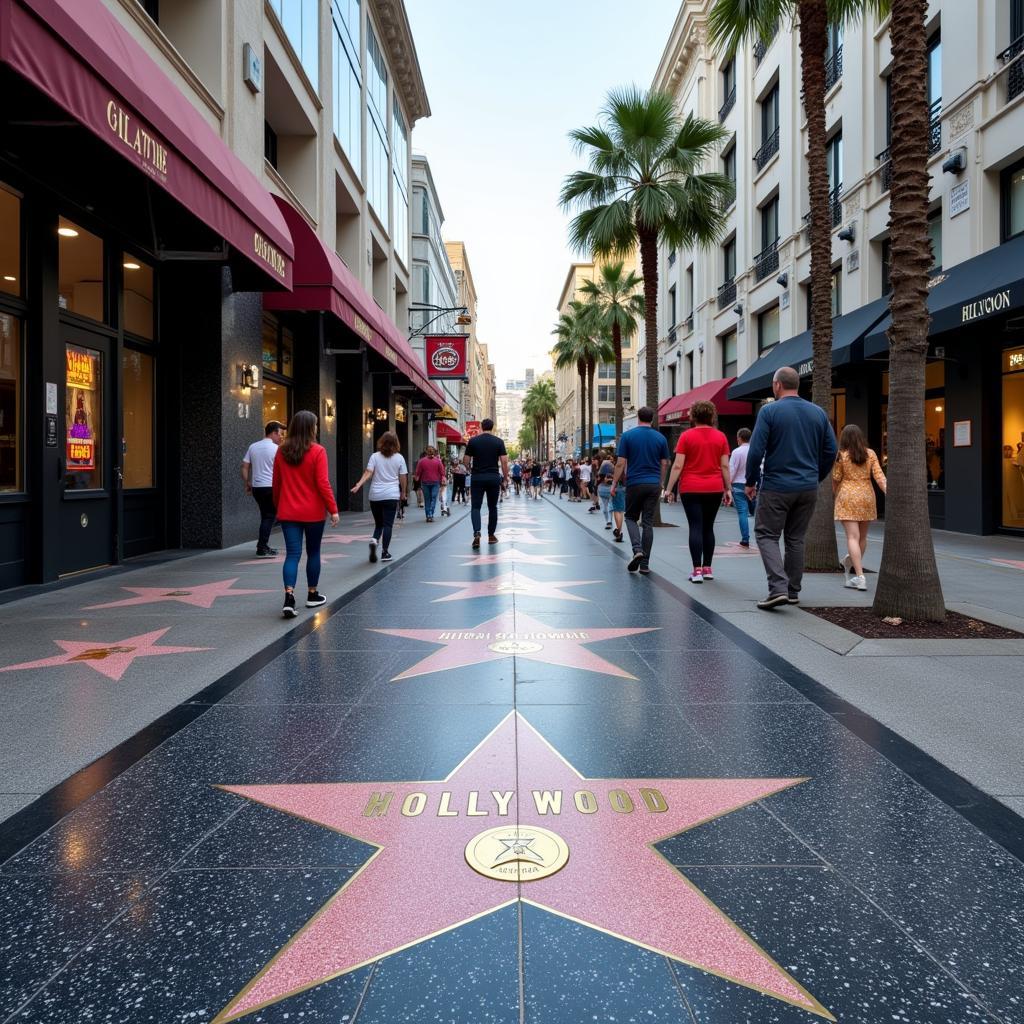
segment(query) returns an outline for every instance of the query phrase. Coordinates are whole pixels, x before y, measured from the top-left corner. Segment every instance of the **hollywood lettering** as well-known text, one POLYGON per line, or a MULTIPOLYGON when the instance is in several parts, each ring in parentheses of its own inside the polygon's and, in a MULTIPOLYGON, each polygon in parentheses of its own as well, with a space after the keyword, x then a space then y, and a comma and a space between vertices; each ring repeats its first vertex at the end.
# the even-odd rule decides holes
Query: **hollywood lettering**
POLYGON ((977 319, 987 317, 1011 307, 1010 289, 1006 289, 962 306, 962 323, 967 323, 977 319))
POLYGON ((168 171, 168 149, 145 129, 135 123, 135 119, 112 99, 106 106, 106 120, 111 130, 123 142, 138 155, 141 163, 147 170, 152 170, 165 179, 168 171))
MULTIPOLYGON (((463 817, 516 817, 512 801, 516 794, 514 790, 471 791, 458 797, 451 789, 436 794, 436 803, 426 791, 370 791, 362 815, 367 818, 386 817, 390 815, 412 818, 423 816, 444 818, 463 817)), ((593 791, 584 789, 569 792, 560 789, 528 791, 539 816, 560 816, 564 813, 590 815, 601 812, 618 814, 645 813, 659 814, 668 811, 669 806, 661 791, 651 787, 639 787, 634 793, 622 787, 608 791, 604 805, 593 791)))
POLYGON ((285 270, 285 259, 281 252, 263 237, 259 232, 254 232, 254 252, 256 256, 270 266, 277 275, 282 278, 286 277, 285 270))

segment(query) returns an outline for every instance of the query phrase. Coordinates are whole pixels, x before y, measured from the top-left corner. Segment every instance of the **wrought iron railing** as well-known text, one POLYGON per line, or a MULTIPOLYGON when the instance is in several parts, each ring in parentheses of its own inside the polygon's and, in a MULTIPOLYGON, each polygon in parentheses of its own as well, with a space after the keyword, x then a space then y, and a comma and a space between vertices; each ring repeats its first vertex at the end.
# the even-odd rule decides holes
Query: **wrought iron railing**
POLYGON ((780 135, 780 131, 777 126, 774 131, 764 141, 754 157, 754 161, 758 171, 764 168, 771 158, 779 152, 780 135))
POLYGON ((832 228, 838 227, 842 222, 842 203, 841 199, 842 193, 842 187, 838 186, 829 192, 829 196, 830 216, 832 228))
POLYGON ((880 168, 880 180, 882 193, 891 189, 892 174, 891 148, 887 147, 882 152, 876 155, 876 161, 880 168))
POLYGON ((940 96, 928 109, 928 156, 934 156, 942 147, 942 97, 940 96))
POLYGON ((735 303, 737 292, 737 287, 734 279, 730 279, 718 288, 718 309, 722 310, 735 303))
POLYGON ((778 240, 775 239, 754 257, 754 266, 755 280, 760 281, 779 270, 778 240))
POLYGON ((753 48, 753 55, 757 66, 759 66, 763 60, 768 50, 771 46, 777 34, 779 25, 776 21, 771 31, 766 37, 757 41, 753 48))
POLYGON ((686 318, 684 324, 686 333, 688 334, 693 332, 694 328, 694 317, 692 313, 686 318))
POLYGON ((737 94, 736 86, 735 85, 727 96, 719 111, 719 122, 724 122, 726 118, 735 105, 737 94))
POLYGON ((827 92, 830 89, 839 81, 842 76, 843 70, 843 50, 842 46, 838 46, 831 57, 825 62, 825 88, 827 92))
POLYGON ((1020 36, 1010 44, 1008 48, 998 55, 997 59, 1001 62, 1004 68, 1009 67, 1007 78, 1007 103, 1024 92, 1024 60, 1021 56, 1024 52, 1024 36, 1020 36))

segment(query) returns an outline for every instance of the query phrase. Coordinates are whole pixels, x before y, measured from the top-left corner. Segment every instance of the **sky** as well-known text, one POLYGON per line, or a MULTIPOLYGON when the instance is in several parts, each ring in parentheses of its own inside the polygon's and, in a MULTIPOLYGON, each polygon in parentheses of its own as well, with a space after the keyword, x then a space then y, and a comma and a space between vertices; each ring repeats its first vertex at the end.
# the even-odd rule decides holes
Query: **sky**
POLYGON ((427 155, 445 217, 444 240, 464 240, 478 296, 478 339, 487 344, 500 391, 508 378, 522 378, 524 368, 547 369, 559 295, 571 262, 585 259, 571 250, 566 239, 569 217, 561 212, 557 199, 564 176, 585 164, 567 137, 569 130, 594 123, 610 88, 634 83, 646 89, 651 84, 680 5, 678 0, 540 0, 405 0, 432 114, 414 125, 412 151, 427 155))

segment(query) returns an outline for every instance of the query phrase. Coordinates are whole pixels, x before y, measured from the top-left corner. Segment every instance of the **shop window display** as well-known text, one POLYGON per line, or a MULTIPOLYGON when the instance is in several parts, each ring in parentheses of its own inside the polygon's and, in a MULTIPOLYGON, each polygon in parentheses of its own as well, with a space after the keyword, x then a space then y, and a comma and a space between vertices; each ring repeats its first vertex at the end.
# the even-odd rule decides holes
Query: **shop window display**
POLYGON ((1003 351, 1002 404, 1003 426, 1002 469, 1002 525, 1007 528, 1024 529, 1024 346, 1003 351))
POLYGON ((147 340, 154 339, 154 279, 153 268, 139 258, 124 252, 122 262, 124 271, 123 308, 124 328, 126 332, 147 340))
MULTIPOLYGON (((946 428, 945 405, 945 364, 941 362, 930 362, 926 368, 926 392, 924 416, 925 438, 925 452, 928 488, 934 490, 945 490, 945 438, 946 428)), ((887 466, 888 448, 888 435, 887 418, 889 387, 889 372, 882 374, 882 467, 887 466)))
POLYGON ((126 348, 122 356, 123 406, 123 476, 125 489, 153 488, 154 484, 154 358, 148 353, 126 348))
POLYGON ((102 355, 97 351, 72 345, 66 345, 66 485, 69 490, 102 489, 102 355))
POLYGON ((24 437, 22 417, 23 369, 22 363, 21 324, 16 317, 0 313, 0 493, 17 492, 23 490, 22 471, 24 437))
POLYGON ((22 294, 21 254, 20 199, 0 183, 0 292, 17 296, 22 294))

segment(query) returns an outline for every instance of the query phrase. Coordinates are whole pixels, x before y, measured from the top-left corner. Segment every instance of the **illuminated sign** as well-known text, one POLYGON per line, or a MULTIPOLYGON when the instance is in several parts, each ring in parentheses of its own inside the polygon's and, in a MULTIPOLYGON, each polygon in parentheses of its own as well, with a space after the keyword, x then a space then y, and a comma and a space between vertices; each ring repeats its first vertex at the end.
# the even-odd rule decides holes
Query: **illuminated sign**
POLYGON ((481 426, 480 421, 467 420, 465 426, 465 435, 468 439, 481 434, 481 426))
POLYGON ((1024 371, 1024 347, 1019 347, 1003 351, 1003 366, 1004 372, 1013 372, 1024 371))
POLYGON ((66 352, 66 360, 67 364, 66 377, 67 386, 89 390, 95 390, 96 370, 96 357, 82 350, 68 348, 66 352))

